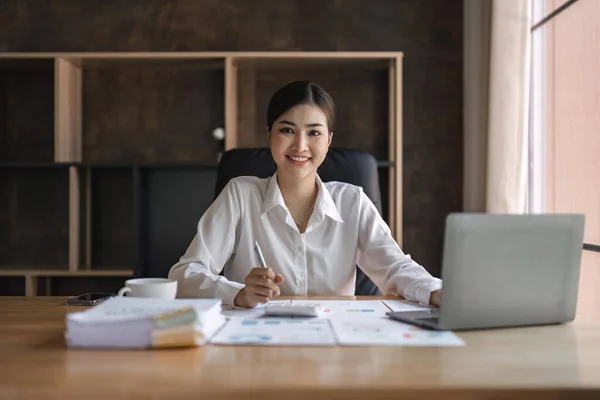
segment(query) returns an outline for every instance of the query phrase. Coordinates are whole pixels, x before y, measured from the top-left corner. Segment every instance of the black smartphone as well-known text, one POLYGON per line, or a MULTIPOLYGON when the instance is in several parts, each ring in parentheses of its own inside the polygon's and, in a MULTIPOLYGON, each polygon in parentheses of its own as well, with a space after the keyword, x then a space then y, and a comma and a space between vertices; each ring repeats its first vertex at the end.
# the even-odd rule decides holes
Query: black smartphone
POLYGON ((115 293, 86 293, 81 295, 68 298, 66 301, 66 305, 81 306, 91 306, 96 305, 106 300, 111 297, 115 296, 115 293))

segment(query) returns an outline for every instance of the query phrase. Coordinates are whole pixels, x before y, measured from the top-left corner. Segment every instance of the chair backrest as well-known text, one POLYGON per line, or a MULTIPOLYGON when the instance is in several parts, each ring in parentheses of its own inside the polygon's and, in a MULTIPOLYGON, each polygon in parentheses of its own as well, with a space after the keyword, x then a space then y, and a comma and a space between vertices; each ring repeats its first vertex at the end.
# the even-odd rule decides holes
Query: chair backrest
MULTIPOLYGON (((330 148, 326 157, 318 171, 319 175, 324 182, 333 181, 345 182, 362 187, 365 193, 371 200, 381 215, 381 198, 377 162, 371 154, 357 150, 334 148, 330 148)), ((215 198, 232 178, 240 176, 256 176, 260 178, 266 178, 273 175, 276 170, 276 165, 273 159, 269 148, 239 148, 226 151, 223 155, 219 164, 215 192, 215 198)), ((382 295, 377 286, 364 273, 361 269, 357 267, 357 276, 355 290, 355 295, 382 295)))

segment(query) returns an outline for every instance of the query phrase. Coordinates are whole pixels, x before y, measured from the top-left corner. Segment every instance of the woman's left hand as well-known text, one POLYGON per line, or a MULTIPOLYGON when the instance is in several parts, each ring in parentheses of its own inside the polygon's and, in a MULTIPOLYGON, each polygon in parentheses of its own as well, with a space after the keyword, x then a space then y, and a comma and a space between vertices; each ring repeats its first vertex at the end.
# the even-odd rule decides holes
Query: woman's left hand
POLYGON ((438 306, 439 307, 441 303, 441 294, 442 290, 441 289, 430 293, 430 305, 438 306))

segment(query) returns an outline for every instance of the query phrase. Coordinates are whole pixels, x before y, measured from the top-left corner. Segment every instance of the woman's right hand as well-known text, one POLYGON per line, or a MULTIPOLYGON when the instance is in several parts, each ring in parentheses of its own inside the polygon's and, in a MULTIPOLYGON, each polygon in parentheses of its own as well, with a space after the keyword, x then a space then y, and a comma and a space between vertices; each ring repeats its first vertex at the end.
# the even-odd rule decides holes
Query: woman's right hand
POLYGON ((271 268, 253 268, 250 273, 246 276, 245 281, 246 286, 237 294, 234 300, 234 305, 244 307, 253 308, 259 304, 268 302, 271 299, 280 295, 279 285, 284 282, 284 277, 280 274, 275 274, 271 268))

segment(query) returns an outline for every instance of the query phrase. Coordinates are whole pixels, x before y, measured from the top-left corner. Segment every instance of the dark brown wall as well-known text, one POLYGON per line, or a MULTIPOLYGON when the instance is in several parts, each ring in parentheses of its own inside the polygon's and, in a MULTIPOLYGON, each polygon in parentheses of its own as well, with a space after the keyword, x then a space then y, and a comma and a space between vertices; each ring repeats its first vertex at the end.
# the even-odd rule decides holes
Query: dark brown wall
POLYGON ((405 220, 405 250, 434 273, 438 273, 441 254, 444 216, 449 212, 461 209, 462 200, 462 0, 252 0, 124 1, 0 0, 0 49, 6 51, 116 51, 197 50, 201 51, 240 50, 372 51, 383 50, 404 52, 403 97, 405 220))
POLYGON ((213 128, 224 125, 224 77, 223 70, 198 67, 187 67, 180 62, 170 62, 163 65, 128 63, 122 66, 87 67, 83 71, 83 160, 91 162, 125 162, 129 161, 164 162, 174 161, 183 162, 214 160, 218 149, 218 143, 211 135, 213 128))

